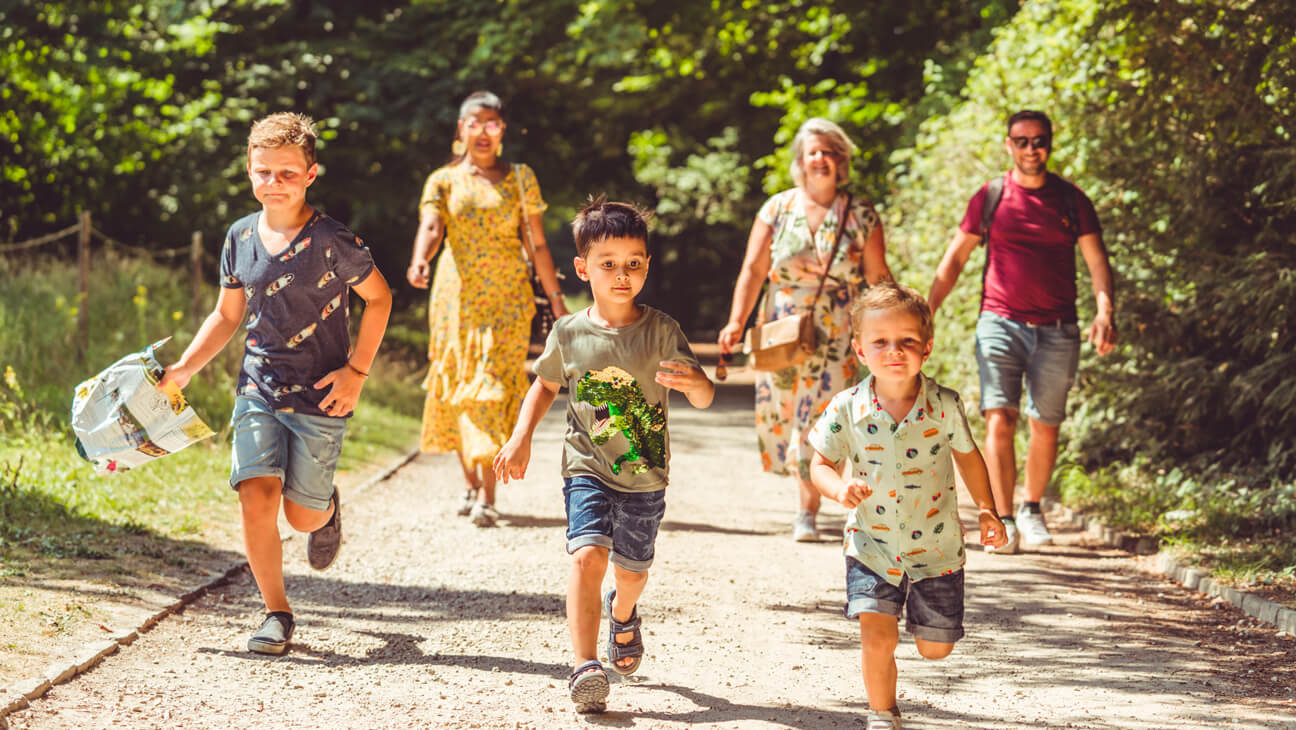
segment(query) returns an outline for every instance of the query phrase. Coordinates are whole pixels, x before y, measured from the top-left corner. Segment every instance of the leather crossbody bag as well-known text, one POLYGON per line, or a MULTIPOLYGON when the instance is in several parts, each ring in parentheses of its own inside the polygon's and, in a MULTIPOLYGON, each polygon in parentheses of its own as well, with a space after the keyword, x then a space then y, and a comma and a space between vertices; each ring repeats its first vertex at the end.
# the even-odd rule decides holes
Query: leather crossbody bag
MULTIPOLYGON (((767 306, 763 306, 755 326, 747 331, 745 349, 749 355, 749 364, 756 371, 774 371, 796 366, 806 361, 815 351, 818 343, 814 321, 815 310, 828 276, 828 270, 835 260, 851 210, 851 197, 848 193, 837 229, 833 248, 808 311, 792 314, 770 321, 766 321, 767 306)), ((772 292, 766 292, 766 298, 772 300, 772 292)))

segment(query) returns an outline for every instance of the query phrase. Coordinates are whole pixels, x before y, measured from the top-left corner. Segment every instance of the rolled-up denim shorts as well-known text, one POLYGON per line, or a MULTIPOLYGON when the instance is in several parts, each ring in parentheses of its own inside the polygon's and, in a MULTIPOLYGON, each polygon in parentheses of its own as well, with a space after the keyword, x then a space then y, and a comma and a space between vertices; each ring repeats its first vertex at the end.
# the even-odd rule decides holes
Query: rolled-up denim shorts
POLYGON ((1009 319, 988 311, 982 311, 976 324, 976 356, 980 379, 980 407, 982 411, 1003 408, 1017 410, 1021 399, 1023 376, 1027 391, 1025 415, 1045 425, 1057 426, 1065 419, 1067 394, 1077 374, 1080 344, 1079 326, 1070 322, 1035 326, 1009 319))
POLYGON ((333 491, 333 479, 347 426, 347 419, 276 411, 259 399, 237 396, 230 423, 233 431, 230 484, 237 491, 241 482, 257 477, 269 476, 279 478, 283 484, 284 497, 308 509, 323 510, 328 508, 333 491))
POLYGON ((664 489, 651 492, 623 492, 610 488, 594 477, 585 474, 565 479, 563 491, 568 524, 567 533, 567 550, 569 554, 584 546, 595 545, 610 549, 612 563, 630 572, 646 572, 652 564, 655 552, 655 539, 665 511, 664 489))
POLYGON ((906 611, 906 631, 915 637, 934 642, 953 643, 964 636, 962 621, 964 609, 964 571, 960 570, 950 574, 911 582, 907 576, 903 577, 900 586, 896 587, 852 557, 846 556, 847 599, 846 617, 854 619, 864 612, 900 617, 902 608, 906 611))

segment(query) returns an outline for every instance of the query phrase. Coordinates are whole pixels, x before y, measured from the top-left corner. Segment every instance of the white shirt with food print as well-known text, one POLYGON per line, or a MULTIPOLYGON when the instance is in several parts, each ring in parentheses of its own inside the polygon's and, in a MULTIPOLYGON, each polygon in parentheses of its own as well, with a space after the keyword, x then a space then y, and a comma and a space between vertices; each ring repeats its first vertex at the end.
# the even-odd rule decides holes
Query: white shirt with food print
POLYGON ((975 449, 959 394, 920 373, 919 393, 910 411, 898 425, 875 397, 872 375, 853 388, 837 394, 808 436, 809 443, 832 463, 850 462, 845 478, 858 477, 872 490, 848 516, 844 537, 844 552, 898 587, 905 575, 913 582, 958 571, 965 562, 962 527, 958 517, 952 449, 964 454, 975 449))

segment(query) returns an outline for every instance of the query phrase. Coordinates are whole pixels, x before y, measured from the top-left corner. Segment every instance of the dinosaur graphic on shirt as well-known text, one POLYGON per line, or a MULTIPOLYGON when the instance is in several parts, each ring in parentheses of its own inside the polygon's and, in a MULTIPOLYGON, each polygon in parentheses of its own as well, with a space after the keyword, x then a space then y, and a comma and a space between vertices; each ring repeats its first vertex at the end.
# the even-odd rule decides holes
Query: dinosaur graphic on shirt
POLYGON ((593 406, 595 419, 591 435, 594 444, 602 446, 618 432, 624 435, 629 444, 629 449, 617 457, 611 467, 613 474, 620 474, 623 465, 629 463, 632 474, 640 474, 652 468, 664 468, 666 464, 665 452, 666 418, 662 406, 648 403, 641 388, 630 373, 613 365, 598 371, 587 371, 577 382, 575 390, 576 400, 593 406))

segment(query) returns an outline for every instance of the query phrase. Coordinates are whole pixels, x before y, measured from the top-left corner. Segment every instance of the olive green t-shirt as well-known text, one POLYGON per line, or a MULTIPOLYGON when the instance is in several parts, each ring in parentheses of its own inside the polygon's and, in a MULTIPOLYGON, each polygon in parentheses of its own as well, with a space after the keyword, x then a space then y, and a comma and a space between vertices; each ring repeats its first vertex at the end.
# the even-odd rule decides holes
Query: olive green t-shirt
POLYGON ((534 365, 535 374, 547 381, 562 384, 568 388, 567 426, 561 474, 566 478, 582 475, 592 476, 618 491, 646 492, 664 489, 668 482, 669 444, 667 417, 669 389, 654 381, 662 360, 669 360, 699 366, 679 325, 669 315, 643 305, 640 318, 628 326, 613 329, 597 325, 585 310, 559 318, 550 333, 543 352, 534 365))

